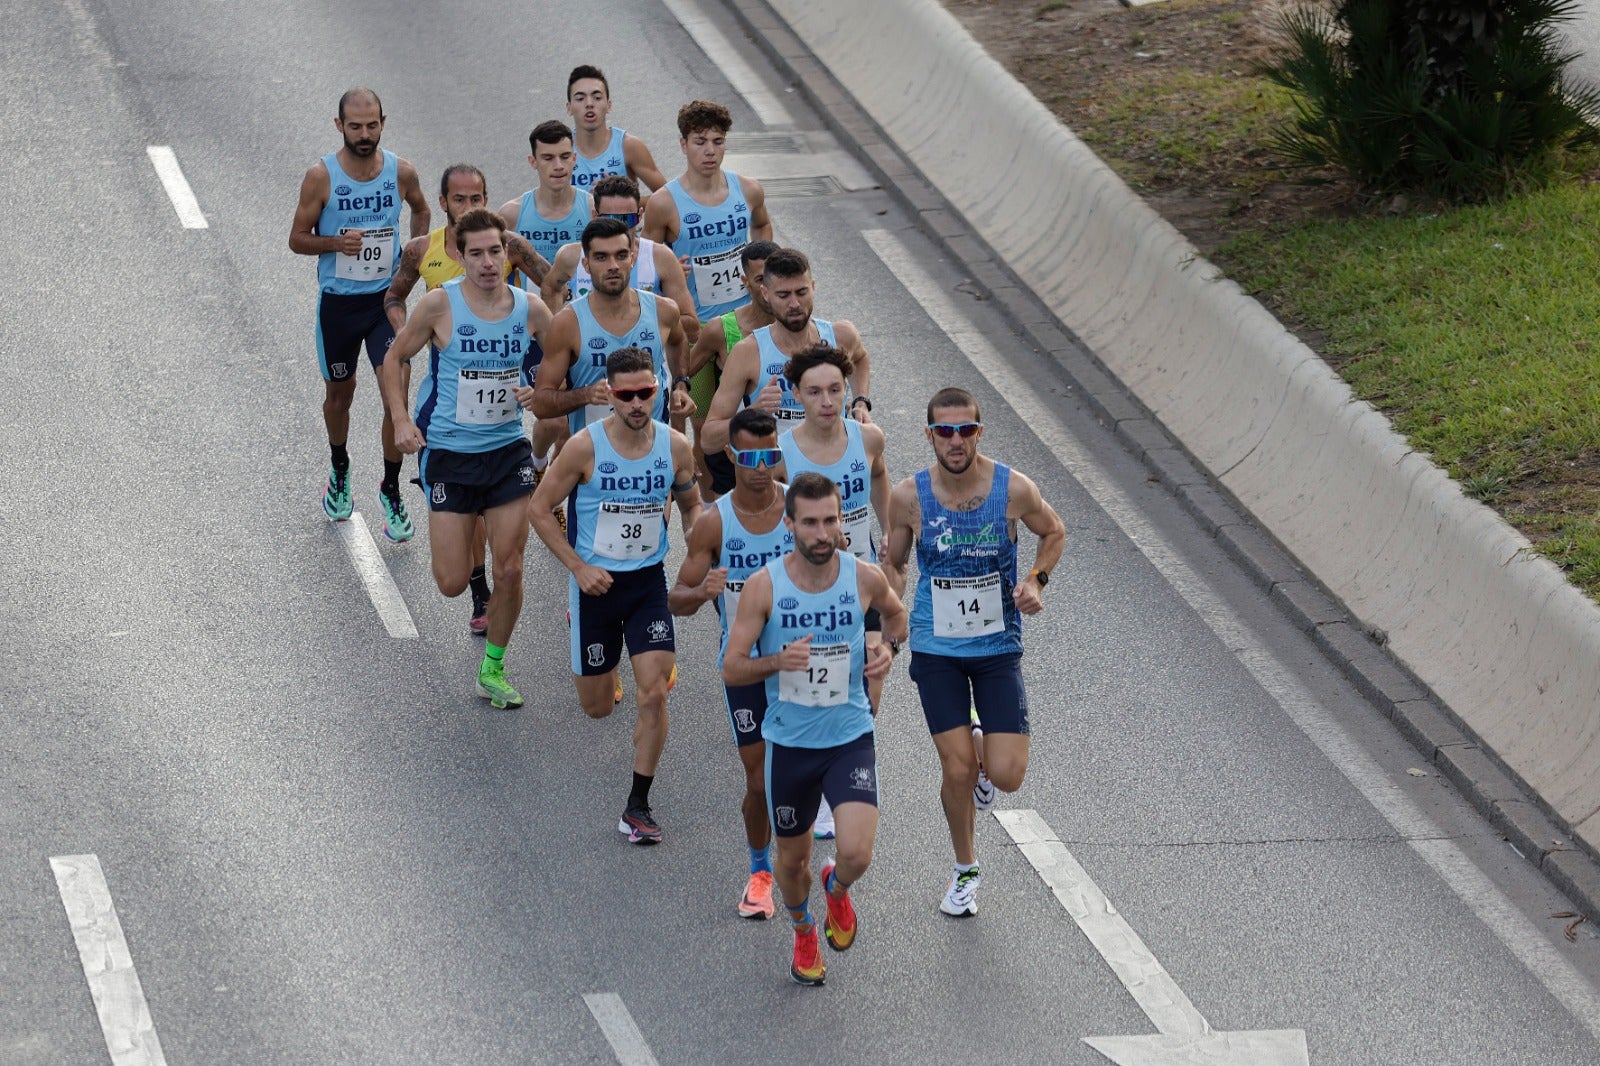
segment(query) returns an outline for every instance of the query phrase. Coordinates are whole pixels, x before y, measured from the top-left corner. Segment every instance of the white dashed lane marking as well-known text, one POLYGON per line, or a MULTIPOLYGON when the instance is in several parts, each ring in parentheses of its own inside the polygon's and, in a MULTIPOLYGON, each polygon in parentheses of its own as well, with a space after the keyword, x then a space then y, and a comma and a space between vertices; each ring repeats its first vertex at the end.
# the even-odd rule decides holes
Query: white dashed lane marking
POLYGON ((148 146, 147 151, 155 170, 177 213, 184 229, 208 229, 208 223, 171 147, 165 146, 148 146))
POLYGON ((94 854, 51 857, 50 861, 113 1066, 165 1066, 166 1061, 99 860, 94 854))

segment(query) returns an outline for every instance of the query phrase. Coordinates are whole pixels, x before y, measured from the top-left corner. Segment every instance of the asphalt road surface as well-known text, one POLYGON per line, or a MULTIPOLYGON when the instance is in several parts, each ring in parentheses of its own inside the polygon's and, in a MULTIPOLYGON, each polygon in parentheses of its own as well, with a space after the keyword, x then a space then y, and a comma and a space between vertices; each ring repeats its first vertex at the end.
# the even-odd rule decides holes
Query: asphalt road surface
MULTIPOLYGON (((1566 901, 1426 766, 1078 403, 1062 374, 1026 347, 847 157, 763 63, 731 60, 715 1, 600 0, 584 5, 62 0, 8 11, 1 104, 14 258, 28 267, 8 294, 0 555, 0 707, 0 1063, 401 1063, 1106 1062, 1083 1038, 1227 1031, 1299 1030, 1315 1064, 1591 1064, 1600 1060, 1597 942, 1586 925, 1564 940, 1566 901), (855 892, 863 933, 818 990, 789 982, 787 927, 735 917, 747 864, 736 803, 742 787, 714 666, 716 623, 709 611, 681 625, 671 736, 652 798, 667 839, 656 849, 629 847, 614 829, 629 786, 631 710, 592 723, 578 711, 566 664, 565 573, 536 543, 528 550, 528 602, 506 663, 528 706, 496 713, 470 691, 480 646, 432 583, 421 495, 415 541, 375 548, 397 599, 376 602, 318 499, 327 463, 312 333, 315 264, 285 247, 300 174, 338 141, 331 122, 338 93, 357 82, 380 89, 390 118, 382 143, 417 164, 427 189, 458 159, 484 166, 495 205, 530 186, 526 133, 560 110, 567 69, 596 61, 611 75, 617 122, 644 136, 669 175, 682 168, 672 121, 679 102, 710 96, 734 108, 734 168, 770 179, 779 235, 813 256, 820 315, 856 321, 874 357, 875 398, 896 478, 928 462, 921 407, 937 385, 963 383, 981 396, 989 453, 1034 476, 1069 526, 1068 550, 1026 639, 1034 737, 1030 776, 1000 811, 1053 843, 1020 847, 998 817, 981 820, 982 914, 957 922, 937 913, 951 858, 937 799, 937 762, 902 662, 891 677, 878 731, 884 812, 875 863, 855 892), (185 228, 147 153, 170 145, 208 227, 185 228)), ((378 392, 364 371, 350 435, 358 512, 377 533, 378 392)))

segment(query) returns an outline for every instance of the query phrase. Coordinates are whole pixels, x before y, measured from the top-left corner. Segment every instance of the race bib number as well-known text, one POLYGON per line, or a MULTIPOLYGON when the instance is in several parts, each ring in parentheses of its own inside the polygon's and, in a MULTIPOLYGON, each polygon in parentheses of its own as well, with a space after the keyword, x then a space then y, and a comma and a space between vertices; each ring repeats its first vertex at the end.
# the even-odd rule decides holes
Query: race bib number
POLYGON ((854 555, 865 558, 871 554, 871 532, 870 509, 865 506, 844 512, 842 527, 845 537, 845 547, 854 555))
POLYGON ((626 503, 614 501, 601 501, 594 538, 595 553, 606 558, 621 561, 634 561, 647 558, 655 554, 661 543, 664 530, 663 508, 660 503, 626 503))
POLYGON ((611 405, 601 405, 589 404, 584 407, 585 425, 593 425, 602 421, 612 413, 613 409, 611 405))
POLYGON ((515 367, 495 370, 460 370, 458 374, 455 421, 461 425, 498 425, 521 418, 521 409, 515 398, 514 391, 520 380, 520 371, 515 367))
POLYGON ((933 613, 933 632, 936 637, 963 639, 1001 633, 1005 630, 1001 575, 995 573, 976 577, 934 577, 930 579, 933 613))
POLYGON ((691 257, 691 267, 696 293, 696 301, 702 308, 737 300, 744 293, 740 262, 741 248, 734 249, 710 255, 691 257))
MULTIPOLYGON (((396 230, 392 227, 362 230, 362 247, 356 255, 338 253, 336 260, 336 277, 347 280, 368 281, 391 278, 393 272, 396 230)), ((342 229, 341 235, 350 229, 342 229)))
POLYGON ((738 602, 745 584, 743 580, 737 581, 729 579, 726 582, 722 597, 723 616, 727 621, 730 627, 737 616, 738 602))
POLYGON ((851 655, 849 644, 831 644, 818 646, 814 644, 810 647, 808 666, 804 671, 779 671, 779 699, 802 706, 821 707, 843 705, 849 700, 851 655))

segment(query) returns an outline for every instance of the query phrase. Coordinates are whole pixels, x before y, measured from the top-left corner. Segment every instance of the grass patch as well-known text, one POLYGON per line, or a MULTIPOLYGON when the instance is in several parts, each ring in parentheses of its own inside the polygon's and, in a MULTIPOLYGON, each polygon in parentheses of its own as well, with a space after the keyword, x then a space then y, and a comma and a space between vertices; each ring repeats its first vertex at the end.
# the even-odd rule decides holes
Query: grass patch
POLYGON ((1273 126, 1292 111, 1288 92, 1253 76, 1167 68, 1153 62, 1082 108, 1074 124, 1075 132, 1131 184, 1146 188, 1157 188, 1194 180, 1197 175, 1227 174, 1233 189, 1248 193, 1268 183, 1284 180, 1284 173, 1270 165, 1265 150, 1273 126))
POLYGON ((1316 329, 1325 339, 1321 351, 1363 397, 1388 414, 1399 431, 1457 478, 1471 495, 1497 507, 1590 595, 1600 599, 1600 293, 1594 270, 1600 259, 1600 185, 1574 180, 1501 203, 1412 217, 1369 217, 1301 222, 1278 234, 1246 234, 1221 248, 1217 259, 1247 290, 1268 295, 1284 318, 1316 329))

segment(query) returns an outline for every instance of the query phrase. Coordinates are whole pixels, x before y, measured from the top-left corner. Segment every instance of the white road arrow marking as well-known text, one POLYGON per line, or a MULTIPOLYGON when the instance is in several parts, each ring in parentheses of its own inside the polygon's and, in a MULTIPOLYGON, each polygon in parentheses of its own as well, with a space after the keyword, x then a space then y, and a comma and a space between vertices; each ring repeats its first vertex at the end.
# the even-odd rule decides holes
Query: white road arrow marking
POLYGON ((992 812, 1159 1032, 1156 1036, 1085 1037, 1085 1042, 1119 1066, 1310 1066, 1304 1030, 1236 1032, 1215 1031, 1043 819, 1034 810, 999 810, 992 812))

